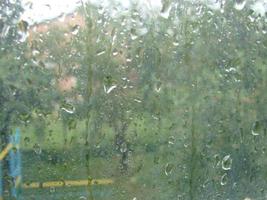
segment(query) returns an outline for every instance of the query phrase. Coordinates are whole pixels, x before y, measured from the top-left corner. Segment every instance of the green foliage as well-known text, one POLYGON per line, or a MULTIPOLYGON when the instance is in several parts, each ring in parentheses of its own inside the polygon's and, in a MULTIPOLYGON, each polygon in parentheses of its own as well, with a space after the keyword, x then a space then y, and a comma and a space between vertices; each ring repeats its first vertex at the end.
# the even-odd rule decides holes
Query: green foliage
MULTIPOLYGON (((0 126, 1 134, 5 139, 9 133, 10 134, 13 127, 21 124, 26 125, 34 121, 34 119, 41 116, 46 117, 53 109, 51 102, 57 98, 57 96, 51 88, 52 79, 53 77, 51 72, 34 59, 29 58, 29 49, 26 42, 20 40, 25 36, 28 27, 25 21, 17 22, 22 12, 22 8, 19 1, 12 3, 8 1, 2 1, 0 14, 4 17, 1 20, 2 26, 0 30, 2 32, 1 37, 0 64, 0 76, 1 88, 0 92, 1 112, 0 126), (20 24, 24 24, 24 29, 21 29, 20 24)), ((7 143, 3 138, 3 144, 7 143)))
MULTIPOLYGON (((152 152, 164 160, 166 166, 174 166, 172 177, 158 178, 165 183, 170 182, 173 188, 167 192, 168 198, 174 198, 178 196, 185 199, 215 199, 220 192, 220 198, 242 198, 248 183, 252 194, 261 195, 255 185, 263 181, 260 177, 250 178, 257 168, 257 173, 264 173, 260 166, 261 158, 255 158, 253 153, 263 156, 262 150, 252 150, 251 146, 261 143, 251 134, 252 124, 261 122, 261 127, 265 127, 266 112, 263 108, 266 96, 263 90, 266 86, 265 73, 266 40, 263 25, 265 18, 256 16, 250 9, 248 5, 241 11, 235 9, 235 2, 230 1, 225 3, 220 10, 214 10, 205 5, 183 1, 178 4, 165 2, 161 12, 166 12, 167 8, 171 6, 169 17, 145 20, 134 3, 130 11, 115 18, 109 17, 105 18, 88 4, 85 13, 88 24, 86 31, 81 32, 78 42, 82 54, 85 50, 87 59, 81 60, 81 66, 77 74, 81 83, 78 90, 82 93, 90 88, 91 95, 84 104, 90 104, 89 136, 91 141, 101 140, 104 131, 103 127, 109 126, 115 136, 123 142, 117 143, 119 151, 126 142, 136 152, 152 152), (233 161, 230 171, 221 168, 223 158, 228 155, 233 161), (148 32, 139 36, 138 28, 145 28, 148 32), (235 195, 231 192, 232 186, 238 183, 235 195), (137 79, 132 81, 133 71, 137 79), (118 54, 124 59, 119 61, 118 54), (90 67, 91 73, 86 73, 90 67), (123 38, 124 33, 129 36, 123 38), (86 82, 89 78, 93 82, 86 82)), ((156 170, 157 166, 151 166, 151 171, 156 170)), ((149 177, 145 176, 143 181, 148 182, 149 177)), ((78 114, 87 118, 86 114, 78 114)), ((96 141, 90 144, 97 145, 96 141)), ((266 137, 262 134, 258 137, 266 137)))
MULTIPOLYGON (((20 52, 8 50, 1 50, 0 65, 8 68, 1 68, 0 101, 1 107, 5 108, 0 114, 1 123, 10 125, 18 119, 26 124, 35 116, 35 133, 39 129, 43 130, 42 135, 46 134, 47 121, 54 120, 51 112, 57 112, 64 128, 59 128, 59 120, 50 126, 62 133, 66 142, 71 137, 66 135, 68 131, 85 150, 82 155, 86 160, 87 176, 94 176, 94 166, 102 162, 92 163, 97 157, 106 156, 114 168, 116 161, 121 167, 123 173, 133 175, 137 185, 144 185, 145 191, 153 191, 156 195, 139 199, 244 199, 246 194, 252 197, 263 197, 266 192, 262 190, 266 185, 265 153, 266 131, 266 89, 267 83, 266 56, 266 17, 256 15, 250 8, 250 1, 241 11, 235 8, 236 1, 221 1, 221 8, 217 10, 198 2, 182 1, 176 2, 164 1, 160 16, 145 16, 139 9, 137 4, 131 3, 131 9, 115 17, 102 13, 104 8, 86 4, 83 12, 87 25, 66 42, 65 30, 54 27, 50 33, 42 37, 42 41, 34 50, 41 52, 49 52, 50 57, 46 60, 55 64, 57 68, 47 69, 47 63, 40 64, 38 56, 31 59, 20 53, 28 49, 20 43, 20 52), (60 93, 55 91, 55 83, 66 76, 77 76, 77 86, 70 91, 60 93)), ((63 139, 57 135, 55 141, 63 139)))

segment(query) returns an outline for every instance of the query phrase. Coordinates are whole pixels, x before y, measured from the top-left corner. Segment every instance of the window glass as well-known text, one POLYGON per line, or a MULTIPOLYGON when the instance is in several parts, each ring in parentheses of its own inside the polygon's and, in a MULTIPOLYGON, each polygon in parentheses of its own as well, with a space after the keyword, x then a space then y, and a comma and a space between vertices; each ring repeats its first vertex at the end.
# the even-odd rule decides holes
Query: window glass
POLYGON ((267 100, 267 4, 266 0, 177 0, 68 0, 62 1, 40 0, 1 0, 0 7, 0 199, 69 200, 75 199, 86 200, 116 200, 120 199, 141 200, 158 200, 175 199, 179 200, 220 199, 262 200, 267 198, 266 184, 267 100))

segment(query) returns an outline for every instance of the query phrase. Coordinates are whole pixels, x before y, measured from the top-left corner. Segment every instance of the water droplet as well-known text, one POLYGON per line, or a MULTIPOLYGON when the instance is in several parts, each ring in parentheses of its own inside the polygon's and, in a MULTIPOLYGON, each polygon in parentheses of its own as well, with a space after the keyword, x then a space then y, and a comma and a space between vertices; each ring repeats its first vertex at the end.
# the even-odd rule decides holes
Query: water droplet
POLYGON ((74 25, 76 26, 72 27, 71 33, 74 35, 77 35, 80 29, 80 26, 78 25, 74 25))
POLYGON ((220 159, 218 154, 215 154, 214 157, 214 167, 219 167, 220 163, 220 159))
POLYGON ((160 82, 156 84, 155 88, 154 88, 157 93, 159 93, 161 90, 161 86, 162 84, 160 82))
POLYGON ((18 33, 20 37, 19 42, 25 42, 28 37, 29 33, 28 35, 28 32, 18 31, 18 33))
POLYGON ((127 150, 127 144, 125 142, 121 145, 120 149, 121 153, 125 153, 127 150))
POLYGON ((35 144, 33 147, 34 152, 39 155, 42 153, 42 150, 39 144, 35 144))
POLYGON ((236 0, 235 5, 234 3, 234 8, 237 10, 241 10, 245 7, 246 3, 246 0, 236 0))
POLYGON ((126 62, 128 63, 132 62, 132 59, 130 58, 126 58, 126 62))
POLYGON ((31 118, 31 115, 28 113, 22 113, 19 115, 19 119, 23 122, 25 123, 29 123, 31 118))
POLYGON ((35 56, 39 55, 40 53, 41 52, 35 49, 32 51, 32 55, 35 56))
POLYGON ((173 44, 175 47, 179 46, 179 42, 175 41, 174 40, 173 44))
POLYGON ((70 114, 73 114, 75 112, 75 108, 72 104, 68 103, 63 103, 65 104, 61 105, 61 109, 66 112, 70 114))
POLYGON ((230 155, 226 155, 222 160, 222 169, 225 170, 230 170, 232 165, 232 157, 231 159, 230 155))
POLYGON ((264 1, 256 1, 256 2, 252 4, 251 8, 255 13, 257 16, 265 16, 266 11, 265 6, 265 5, 264 1))
POLYGON ((96 52, 98 53, 95 55, 100 56, 104 54, 105 54, 105 50, 101 50, 96 52))
POLYGON ((225 175, 222 175, 220 183, 222 186, 226 185, 227 183, 228 178, 227 177, 227 173, 223 174, 225 175))
POLYGON ((55 187, 50 187, 50 191, 49 189, 50 193, 54 193, 55 191, 55 187))
POLYGON ((66 15, 66 14, 62 12, 59 16, 58 19, 58 21, 63 22, 65 21, 66 15))
POLYGON ((116 85, 112 85, 112 86, 108 88, 104 85, 104 89, 105 93, 109 94, 110 92, 116 88, 118 87, 116 85))
POLYGON ((139 103, 143 102, 142 101, 138 99, 134 99, 135 102, 139 103))
POLYGON ((225 69, 225 70, 227 73, 236 72, 237 71, 236 68, 230 67, 229 69, 225 69))
POLYGON ((112 52, 112 54, 113 56, 117 56, 119 53, 117 49, 114 49, 112 52))
POLYGON ((7 36, 9 32, 10 28, 10 26, 4 25, 4 27, 3 28, 0 36, 3 38, 7 36))
POLYGON ((251 132, 253 136, 257 136, 261 134, 263 132, 263 128, 260 122, 259 121, 255 121, 252 126, 252 131, 251 132))
POLYGON ((174 164, 170 163, 167 163, 165 166, 165 175, 168 176, 171 174, 174 168, 174 164))
POLYGON ((138 36, 135 29, 131 29, 130 31, 131 35, 131 39, 134 40, 135 40, 139 37, 138 36))
POLYGON ((24 139, 25 145, 28 145, 30 142, 30 137, 25 137, 24 139))
POLYGON ((175 137, 174 136, 170 136, 168 141, 168 145, 169 144, 173 145, 175 142, 175 137))
POLYGON ((171 5, 171 1, 164 1, 164 3, 163 3, 161 11, 160 16, 166 19, 170 18, 169 17, 170 12, 172 7, 171 5))

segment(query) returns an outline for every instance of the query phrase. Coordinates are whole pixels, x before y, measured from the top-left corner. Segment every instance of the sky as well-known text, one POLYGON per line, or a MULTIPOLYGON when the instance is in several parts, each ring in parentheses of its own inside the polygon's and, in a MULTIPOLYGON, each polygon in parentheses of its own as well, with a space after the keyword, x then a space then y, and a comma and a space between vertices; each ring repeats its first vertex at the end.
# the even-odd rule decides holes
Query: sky
MULTIPOLYGON (((118 3, 125 8, 129 7, 131 0, 22 0, 22 4, 24 5, 25 11, 23 15, 22 14, 22 19, 26 20, 30 24, 37 23, 47 19, 55 18, 65 13, 69 13, 75 10, 79 6, 88 1, 95 4, 101 4, 108 7, 112 5, 118 5, 115 3, 118 3)), ((162 6, 161 4, 161 0, 134 0, 141 5, 141 9, 146 10, 153 10, 159 12, 162 6)), ((267 10, 267 0, 257 0, 255 4, 250 7, 259 14, 263 16, 267 10)), ((204 2, 202 1, 209 3, 215 10, 218 0, 195 0, 204 2)), ((244 0, 244 2, 248 2, 250 0, 244 0)), ((243 8, 239 6, 236 8, 243 8)))
POLYGON ((22 3, 25 10, 21 18, 31 23, 43 21, 43 20, 48 19, 54 18, 61 15, 63 13, 67 13, 71 12, 76 8, 81 5, 81 1, 79 0, 22 0, 22 3))
MULTIPOLYGON (((87 1, 90 1, 91 3, 98 4, 102 4, 108 6, 112 1, 113 5, 116 2, 120 2, 121 6, 126 8, 130 6, 129 0, 111 0, 113 1, 107 0, 22 0, 22 3, 25 9, 25 11, 23 15, 22 14, 22 19, 26 20, 30 24, 48 19, 54 18, 63 14, 72 12, 73 10, 87 1)), ((141 2, 148 7, 153 5, 153 8, 160 8, 161 6, 161 0, 139 0, 139 2, 141 2)))

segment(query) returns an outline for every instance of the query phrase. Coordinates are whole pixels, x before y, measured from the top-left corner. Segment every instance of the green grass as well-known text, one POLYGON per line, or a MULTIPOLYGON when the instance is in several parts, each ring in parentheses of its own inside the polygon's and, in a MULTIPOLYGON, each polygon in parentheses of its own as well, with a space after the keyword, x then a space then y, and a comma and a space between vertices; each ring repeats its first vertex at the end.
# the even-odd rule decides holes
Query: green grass
MULTIPOLYGON (((179 156, 179 151, 174 152, 174 147, 168 146, 168 139, 172 132, 167 128, 172 125, 166 121, 161 133, 158 132, 157 121, 144 116, 143 118, 134 120, 130 125, 127 131, 126 139, 130 141, 132 150, 129 156, 129 168, 126 172, 122 172, 120 168, 120 153, 115 150, 114 143, 114 130, 105 124, 104 124, 101 130, 101 134, 95 137, 95 143, 89 163, 92 178, 111 178, 116 182, 112 185, 102 186, 94 186, 96 193, 95 199, 132 199, 135 197, 138 199, 165 199, 165 197, 174 193, 175 189, 169 183, 173 182, 176 176, 166 176, 164 172, 166 164, 170 162, 175 166, 173 171, 178 170, 175 164, 179 156), (161 194, 157 194, 157 190, 166 191, 161 194), (144 198, 145 193, 151 194, 144 198)), ((84 137, 85 121, 78 122, 75 129, 67 131, 67 135, 64 136, 64 129, 60 120, 55 123, 51 123, 45 130, 45 135, 38 134, 34 128, 30 126, 21 128, 22 137, 21 146, 23 157, 23 182, 39 182, 63 180, 75 180, 88 178, 86 155, 87 146, 85 146, 84 137)), ((89 196, 87 188, 81 187, 75 187, 73 188, 58 188, 52 192, 48 189, 28 189, 23 191, 24 200, 33 196, 33 199, 65 199, 79 199, 79 195, 89 196)))
MULTIPOLYGON (((96 199, 132 199, 137 196, 140 199, 153 199, 152 196, 143 197, 144 193, 156 194, 156 190, 165 188, 166 193, 161 195, 169 194, 170 186, 167 182, 173 177, 166 176, 164 172, 166 163, 170 160, 170 156, 166 155, 161 156, 158 163, 155 163, 155 153, 137 154, 132 154, 129 159, 129 170, 123 174, 119 168, 119 156, 114 153, 106 158, 100 157, 93 157, 90 161, 90 167, 94 178, 110 178, 115 181, 113 185, 99 186, 94 186, 93 192, 94 190, 96 193, 96 199)), ((63 160, 54 164, 48 162, 44 157, 42 158, 33 155, 32 152, 24 152, 23 173, 24 182, 38 181, 38 182, 62 180, 68 180, 87 179, 87 173, 85 165, 85 159, 82 157, 78 157, 73 152, 61 156, 63 160)), ((47 194, 47 198, 52 199, 69 199, 74 198, 73 195, 85 195, 89 195, 86 187, 71 187, 69 188, 57 188, 51 195, 51 190, 47 189, 36 189, 38 190, 28 189, 24 191, 24 196, 32 195, 37 197, 36 199, 43 197, 47 194)), ((81 151, 75 153, 82 155, 81 151)))
MULTIPOLYGON (((89 160, 90 172, 90 176, 95 179, 106 178, 110 178, 115 181, 113 185, 97 186, 93 186, 93 193, 96 200, 116 200, 135 199, 154 200, 177 199, 180 194, 185 200, 188 195, 189 181, 189 167, 192 162, 185 157, 190 154, 190 148, 185 145, 186 140, 180 140, 176 138, 173 144, 168 143, 170 135, 176 135, 169 127, 172 125, 166 121, 159 132, 153 120, 145 118, 141 120, 137 120, 132 123, 128 129, 127 136, 127 140, 131 142, 131 152, 128 159, 129 165, 127 172, 122 172, 120 168, 120 153, 115 150, 114 143, 114 133, 111 128, 105 125, 102 128, 101 132, 106 134, 95 138, 98 143, 92 149, 92 154, 89 160), (172 173, 165 174, 166 167, 172 173)), ((22 141, 21 145, 23 165, 23 182, 37 182, 88 179, 86 155, 86 148, 83 135, 84 131, 84 122, 78 122, 77 128, 68 132, 67 141, 64 145, 63 129, 62 124, 58 122, 47 127, 46 134, 42 139, 38 138, 32 127, 27 127, 21 128, 22 136, 22 141), (35 144, 39 145, 41 150, 36 149, 35 144), (72 137, 77 138, 71 142, 72 137), (30 138, 30 140, 24 138, 30 138)), ((68 187, 64 188, 26 189, 22 191, 22 200, 34 199, 69 200, 83 198, 88 199, 89 192, 87 187, 68 187)), ((210 166, 209 170, 213 170, 211 177, 207 177, 204 181, 212 177, 213 185, 217 186, 217 190, 227 191, 220 184, 220 174, 210 166)), ((208 187, 202 195, 213 193, 208 187)), ((196 180, 200 182, 197 178, 199 168, 196 168, 196 180)), ((210 163, 214 163, 211 159, 210 163)))

